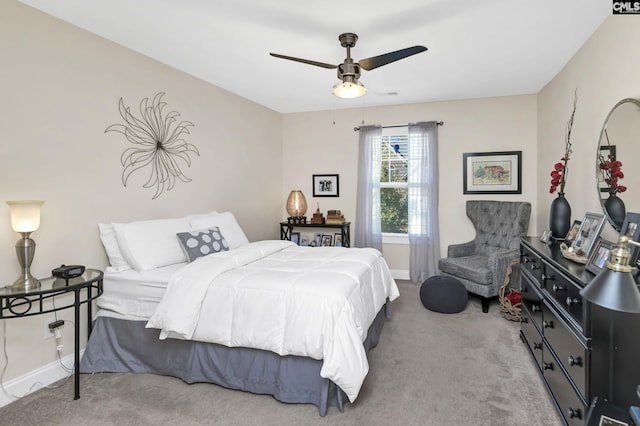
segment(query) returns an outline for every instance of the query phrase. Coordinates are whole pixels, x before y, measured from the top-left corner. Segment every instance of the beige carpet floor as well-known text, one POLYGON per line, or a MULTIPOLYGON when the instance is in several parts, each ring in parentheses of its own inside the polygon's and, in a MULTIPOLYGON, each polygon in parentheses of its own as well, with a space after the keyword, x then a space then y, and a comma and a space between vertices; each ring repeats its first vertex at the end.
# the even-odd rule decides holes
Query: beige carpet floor
POLYGON ((518 335, 519 324, 501 318, 498 302, 493 302, 488 314, 482 314, 479 300, 471 298, 464 312, 448 315, 427 311, 419 300, 419 286, 408 282, 399 281, 401 296, 393 305, 393 318, 385 323, 379 345, 369 353, 370 372, 355 404, 347 404, 343 413, 332 407, 326 417, 320 417, 316 406, 284 404, 267 395, 255 395, 208 384, 186 384, 179 379, 149 375, 121 374, 81 375, 81 399, 73 401, 73 379, 65 379, 52 388, 41 389, 0 409, 0 424, 5 425, 286 425, 510 425, 561 425, 559 418, 528 353, 518 335))

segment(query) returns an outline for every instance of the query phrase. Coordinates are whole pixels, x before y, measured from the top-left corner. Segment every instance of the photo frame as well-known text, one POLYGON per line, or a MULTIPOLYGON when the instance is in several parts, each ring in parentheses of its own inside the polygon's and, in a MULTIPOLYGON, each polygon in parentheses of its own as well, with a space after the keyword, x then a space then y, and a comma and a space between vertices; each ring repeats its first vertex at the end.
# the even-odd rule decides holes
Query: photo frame
POLYGON ((339 197, 339 174, 313 174, 312 177, 313 197, 339 197))
MULTIPOLYGON (((608 155, 612 155, 612 160, 616 159, 616 145, 602 145, 599 149, 599 155, 598 162, 599 164, 602 160, 606 161, 608 159, 608 155)), ((598 168, 597 171, 598 183, 598 187, 601 192, 609 192, 610 189, 609 184, 606 183, 603 171, 598 168)))
POLYGON ((291 236, 290 239, 292 243, 293 241, 296 245, 300 245, 300 232, 291 232, 291 236))
POLYGON ((540 239, 540 241, 546 244, 550 241, 552 234, 550 230, 544 230, 542 235, 540 239))
POLYGON ((334 243, 333 245, 337 247, 342 247, 342 234, 340 233, 335 233, 334 236, 334 243))
POLYGON ((586 269, 596 275, 601 272, 604 267, 606 262, 609 258, 611 250, 614 248, 615 244, 606 240, 599 238, 594 247, 587 263, 586 269))
MULTIPOLYGON (((620 235, 624 235, 636 242, 640 242, 640 213, 627 212, 623 224, 621 228, 620 235)), ((630 266, 637 267, 640 254, 640 248, 634 245, 629 244, 628 247, 631 254, 629 261, 630 266)))
POLYGON ((522 151, 505 151, 503 152, 463 153, 463 194, 522 194, 522 151))
POLYGON ((324 247, 328 247, 332 246, 333 238, 334 237, 330 234, 323 234, 322 237, 322 241, 321 246, 324 247))
POLYGON ((302 234, 300 238, 300 246, 309 246, 309 235, 306 234, 302 234))
POLYGON ((581 222, 579 230, 577 235, 571 246, 572 250, 575 254, 589 258, 601 232, 605 218, 603 214, 599 214, 587 212, 581 222))
POLYGON ((322 244, 322 233, 314 233, 314 235, 313 240, 309 244, 315 247, 320 247, 322 244))
POLYGON ((564 241, 567 246, 571 246, 577 235, 579 231, 581 223, 583 223, 579 220, 574 220, 574 221, 565 237, 564 241))

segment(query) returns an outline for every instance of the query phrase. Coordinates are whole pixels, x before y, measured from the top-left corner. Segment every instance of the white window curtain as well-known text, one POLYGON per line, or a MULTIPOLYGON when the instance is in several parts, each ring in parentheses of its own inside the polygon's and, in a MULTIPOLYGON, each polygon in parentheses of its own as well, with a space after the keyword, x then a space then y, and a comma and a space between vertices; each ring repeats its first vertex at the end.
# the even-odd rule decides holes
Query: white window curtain
POLYGON ((380 182, 382 126, 362 126, 359 131, 358 177, 355 236, 354 242, 356 247, 371 247, 382 251, 381 217, 380 208, 380 182))
POLYGON ((438 176, 437 121, 409 124, 409 161, 408 184, 408 219, 410 250, 410 260, 409 273, 411 281, 419 283, 438 273, 438 262, 440 258, 439 226, 438 213, 438 176))

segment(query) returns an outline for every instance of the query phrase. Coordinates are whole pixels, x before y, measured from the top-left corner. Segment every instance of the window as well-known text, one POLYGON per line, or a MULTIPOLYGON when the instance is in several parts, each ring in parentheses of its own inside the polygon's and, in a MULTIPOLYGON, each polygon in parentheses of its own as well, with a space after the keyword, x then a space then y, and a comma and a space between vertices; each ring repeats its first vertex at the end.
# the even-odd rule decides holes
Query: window
POLYGON ((381 141, 380 203, 381 223, 381 230, 383 234, 396 234, 406 235, 408 231, 408 186, 407 182, 408 172, 408 162, 409 140, 407 127, 384 129, 381 141))

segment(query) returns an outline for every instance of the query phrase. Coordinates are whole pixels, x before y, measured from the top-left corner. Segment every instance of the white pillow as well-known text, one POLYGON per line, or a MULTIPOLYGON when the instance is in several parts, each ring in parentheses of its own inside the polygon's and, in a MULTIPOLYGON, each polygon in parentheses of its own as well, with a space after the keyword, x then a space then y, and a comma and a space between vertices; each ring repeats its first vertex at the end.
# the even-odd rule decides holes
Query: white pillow
POLYGON ((99 223, 100 238, 105 250, 110 264, 117 272, 121 272, 132 269, 126 261, 123 256, 120 249, 116 238, 113 224, 105 224, 99 223))
POLYGON ((177 233, 189 230, 189 221, 185 218, 176 218, 174 219, 165 219, 142 221, 127 223, 113 223, 115 235, 120 249, 124 258, 130 266, 138 272, 147 271, 160 267, 186 262, 186 257, 176 236, 177 233))
POLYGON ((249 241, 232 213, 228 212, 220 213, 215 212, 205 215, 201 215, 190 220, 190 229, 192 231, 217 227, 224 236, 228 243, 230 249, 234 249, 242 245, 249 243, 249 241))

